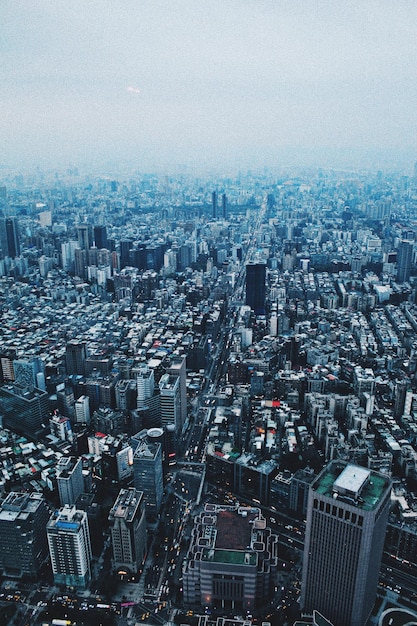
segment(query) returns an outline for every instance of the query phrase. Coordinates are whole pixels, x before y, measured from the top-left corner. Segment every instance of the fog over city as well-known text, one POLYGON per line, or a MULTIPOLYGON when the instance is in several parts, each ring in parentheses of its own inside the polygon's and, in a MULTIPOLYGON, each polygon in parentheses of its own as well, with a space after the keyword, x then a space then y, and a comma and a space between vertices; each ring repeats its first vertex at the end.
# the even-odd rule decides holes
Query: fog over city
POLYGON ((2 139, 1 167, 96 165, 125 162, 144 169, 179 166, 198 167, 257 167, 281 165, 402 169, 409 173, 415 160, 416 130, 417 6, 415 2, 369 1, 365 2, 236 0, 174 1, 101 0, 62 2, 47 0, 4 0, 0 6, 1 97, 0 135, 2 139))

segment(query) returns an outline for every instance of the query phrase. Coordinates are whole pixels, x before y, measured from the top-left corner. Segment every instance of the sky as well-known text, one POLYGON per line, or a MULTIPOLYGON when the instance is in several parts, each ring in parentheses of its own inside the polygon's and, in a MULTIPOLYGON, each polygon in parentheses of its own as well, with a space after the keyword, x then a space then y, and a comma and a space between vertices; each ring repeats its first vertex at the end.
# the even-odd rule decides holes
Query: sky
POLYGON ((171 166, 209 168, 274 167, 287 165, 410 170, 417 159, 417 2, 413 0, 356 0, 75 0, 1 0, 0 11, 0 167, 65 167, 127 162, 142 170, 163 169, 171 166))

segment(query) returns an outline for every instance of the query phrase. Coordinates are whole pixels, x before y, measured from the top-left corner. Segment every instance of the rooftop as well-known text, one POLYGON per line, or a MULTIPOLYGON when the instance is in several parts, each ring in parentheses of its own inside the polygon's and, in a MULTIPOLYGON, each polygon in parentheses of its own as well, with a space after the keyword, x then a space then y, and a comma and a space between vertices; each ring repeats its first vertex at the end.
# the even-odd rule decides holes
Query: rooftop
POLYGON ((389 487, 389 478, 377 473, 351 464, 347 465, 342 462, 334 462, 329 464, 319 476, 313 486, 314 489, 318 494, 333 498, 338 493, 340 497, 347 496, 355 500, 354 504, 359 508, 368 511, 373 510, 377 505, 381 499, 384 493, 389 487))
POLYGON ((202 560, 209 560, 216 563, 223 563, 239 565, 249 565, 254 566, 257 562, 257 557, 256 553, 236 550, 218 549, 202 549, 202 560))

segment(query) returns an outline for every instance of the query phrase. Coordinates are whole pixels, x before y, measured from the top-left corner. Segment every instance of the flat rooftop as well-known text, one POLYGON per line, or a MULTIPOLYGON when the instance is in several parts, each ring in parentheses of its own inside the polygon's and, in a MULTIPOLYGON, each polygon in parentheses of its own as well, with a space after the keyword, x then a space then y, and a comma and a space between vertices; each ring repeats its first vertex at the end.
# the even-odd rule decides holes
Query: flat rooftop
POLYGON ((252 528, 253 521, 259 517, 259 512, 250 512, 245 515, 240 514, 234 510, 221 510, 217 512, 217 521, 216 523, 217 533, 215 545, 216 549, 225 550, 245 550, 247 546, 251 544, 252 528))
POLYGON ((257 557, 256 553, 245 551, 218 549, 210 549, 204 548, 202 551, 202 560, 211 561, 217 563, 240 565, 248 565, 255 566, 257 563, 257 557))
POLYGON ((390 482, 389 478, 377 473, 358 466, 336 462, 329 463, 329 466, 321 473, 313 484, 313 488, 318 494, 333 498, 335 493, 338 493, 340 497, 347 496, 355 500, 355 506, 363 510, 372 510, 376 507, 383 496, 385 491, 389 488, 390 482), (348 472, 344 474, 344 469, 348 469, 348 472), (357 492, 350 489, 359 489, 357 492), (362 470, 366 472, 366 477, 362 470), (342 491, 344 487, 347 491, 342 491))

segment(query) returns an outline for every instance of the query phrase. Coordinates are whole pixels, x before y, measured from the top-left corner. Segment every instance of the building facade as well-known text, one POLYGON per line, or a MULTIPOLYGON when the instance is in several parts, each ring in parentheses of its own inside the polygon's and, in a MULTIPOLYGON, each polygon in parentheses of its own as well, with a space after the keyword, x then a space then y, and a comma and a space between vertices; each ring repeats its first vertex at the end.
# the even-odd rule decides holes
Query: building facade
POLYGON ((257 263, 255 264, 250 264, 246 265, 246 305, 250 306, 256 315, 265 315, 266 283, 265 285, 266 278, 266 265, 263 263, 257 263))
POLYGON ((133 488, 121 489, 115 502, 109 513, 109 521, 113 553, 113 567, 123 579, 129 579, 138 573, 145 558, 146 552, 146 527, 145 506, 143 493, 133 488))
POLYGON ((162 447, 161 443, 154 441, 147 436, 147 431, 137 434, 135 443, 132 437, 132 446, 136 446, 133 451, 133 464, 134 486, 137 490, 143 492, 147 515, 151 517, 156 517, 159 511, 162 502, 163 488, 162 447))
POLYGON ((328 619, 340 626, 365 626, 374 605, 390 504, 391 480, 385 475, 342 461, 332 461, 319 475, 310 487, 309 493, 301 594, 301 605, 304 612, 312 614, 317 609, 328 619))
POLYGON ((44 499, 40 493, 26 493, 10 492, 0 505, 0 570, 5 577, 18 577, 27 576, 33 579, 37 577, 40 568, 46 560, 48 553, 48 546, 46 534, 46 528, 50 514, 44 499))
POLYGON ((47 535, 52 568, 55 584, 59 584, 83 589, 87 587, 91 579, 91 567, 92 555, 87 513, 83 511, 77 510, 75 506, 64 506, 53 514, 47 525, 47 535))
POLYGON ((68 505, 74 505, 78 497, 84 490, 82 467, 82 458, 70 457, 62 457, 57 464, 57 483, 61 506, 68 505))

